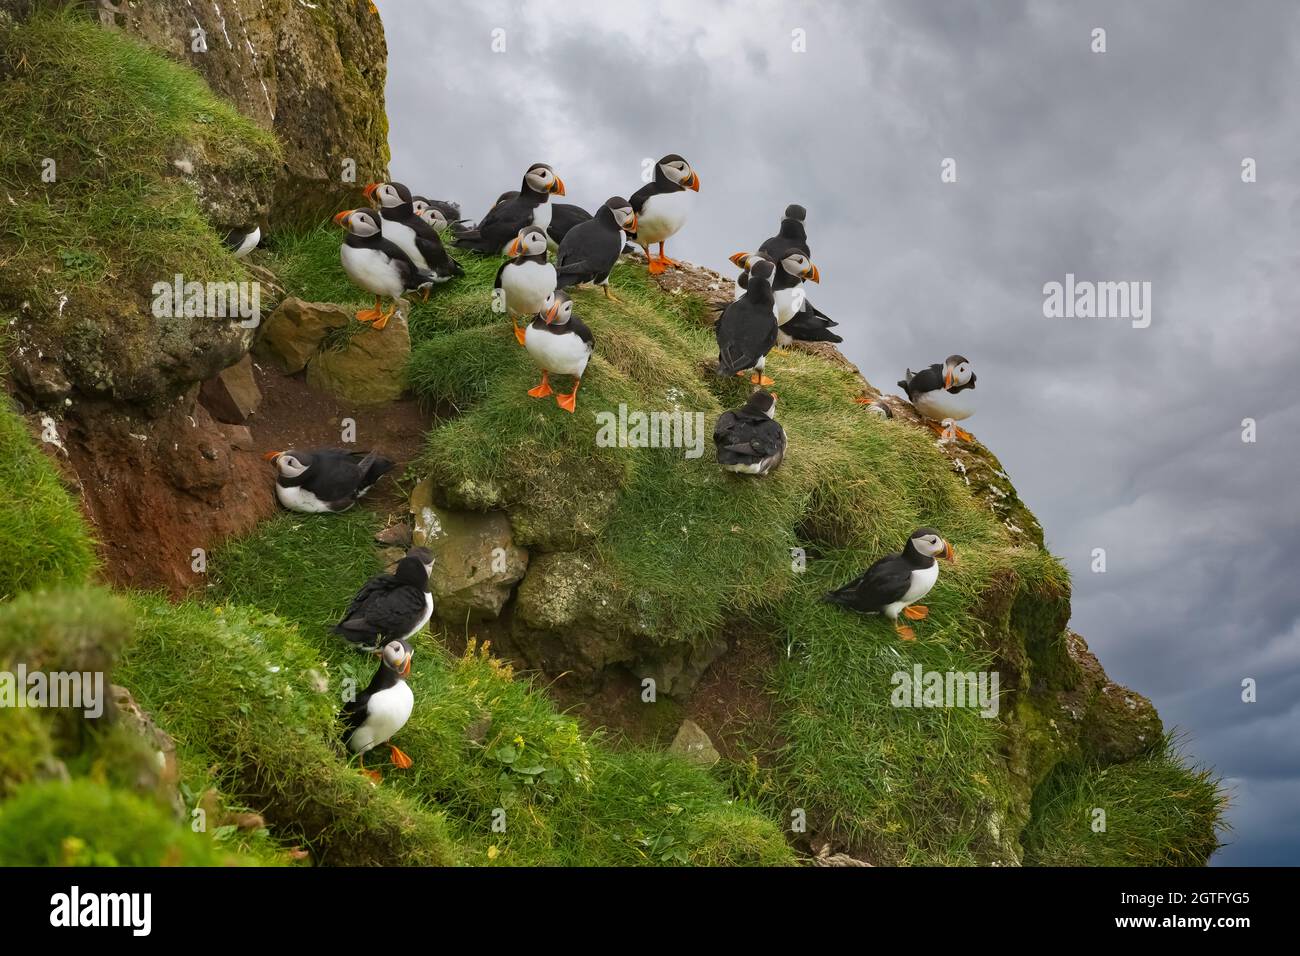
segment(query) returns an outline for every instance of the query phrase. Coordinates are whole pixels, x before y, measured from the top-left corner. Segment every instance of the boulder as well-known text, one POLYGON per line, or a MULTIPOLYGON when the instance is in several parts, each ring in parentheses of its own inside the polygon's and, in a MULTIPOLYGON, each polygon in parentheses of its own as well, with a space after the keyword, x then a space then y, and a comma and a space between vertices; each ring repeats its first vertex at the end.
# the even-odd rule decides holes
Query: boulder
POLYGON ((707 734, 693 720, 687 719, 682 722, 668 752, 681 756, 688 761, 707 768, 717 763, 722 758, 707 734))
POLYGON ((218 422, 229 425, 242 425, 254 414, 261 401, 261 393, 254 376, 251 355, 245 354, 238 362, 222 371, 214 378, 202 383, 199 394, 199 401, 218 422))
POLYGON ((285 299, 264 323, 253 351, 259 360, 273 365, 283 372, 293 374, 301 371, 316 354, 326 336, 331 330, 344 327, 352 321, 352 311, 330 303, 313 303, 290 297, 285 299))
POLYGON ((414 519, 413 544, 430 548, 435 558, 430 584, 439 617, 450 623, 497 618, 509 598, 514 585, 523 578, 528 566, 528 553, 514 544, 510 521, 503 512, 460 512, 444 509, 433 503, 431 483, 426 479, 417 485, 411 496, 411 509, 414 519))
POLYGON ((367 326, 349 337, 344 345, 336 349, 326 345, 307 364, 307 382, 314 387, 329 392, 341 401, 359 405, 378 405, 394 401, 401 397, 406 387, 406 368, 410 353, 410 340, 406 317, 399 312, 393 316, 381 331, 367 326))

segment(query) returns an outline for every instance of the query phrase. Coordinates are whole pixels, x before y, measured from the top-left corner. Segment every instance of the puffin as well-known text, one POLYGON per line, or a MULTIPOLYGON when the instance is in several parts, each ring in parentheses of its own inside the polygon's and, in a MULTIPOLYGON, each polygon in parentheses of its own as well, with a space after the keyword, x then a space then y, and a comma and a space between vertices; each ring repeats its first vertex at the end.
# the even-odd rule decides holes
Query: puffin
POLYGON ((374 329, 383 329, 397 308, 397 300, 407 291, 422 291, 427 299, 428 287, 438 280, 432 273, 418 268, 398 246, 383 237, 380 219, 371 208, 359 208, 339 212, 334 218, 335 223, 342 225, 348 232, 340 249, 341 265, 355 285, 375 295, 375 307, 355 313, 358 321, 371 323, 374 329), (387 296, 393 300, 393 307, 386 313, 381 308, 381 296, 387 296))
POLYGON ((399 247, 416 266, 433 273, 435 282, 444 282, 463 274, 463 268, 447 252, 435 228, 416 213, 412 196, 406 186, 400 183, 369 183, 364 190, 365 197, 379 202, 383 236, 399 247))
POLYGON ((790 204, 786 209, 777 235, 765 240, 759 248, 759 252, 774 258, 784 253, 785 250, 792 247, 797 249, 806 257, 811 258, 804 222, 806 218, 806 208, 796 204, 790 204))
POLYGON ((802 308, 788 321, 780 327, 778 335, 778 344, 787 348, 793 341, 843 343, 843 337, 829 330, 838 323, 821 312, 805 297, 802 308))
MULTIPOLYGON (((916 373, 908 369, 905 378, 897 383, 905 392, 918 413, 925 419, 928 426, 941 435, 946 431, 943 422, 964 420, 973 414, 974 409, 969 392, 975 388, 976 376, 968 359, 960 355, 950 355, 942 365, 934 364, 916 373)), ((953 424, 955 434, 961 441, 972 441, 973 435, 953 424)))
POLYGON ((565 195, 564 183, 548 164, 536 163, 529 167, 524 176, 519 193, 511 198, 501 198, 476 226, 452 226, 458 245, 480 254, 491 255, 502 253, 525 226, 534 225, 545 231, 551 222, 552 210, 549 201, 551 195, 565 195))
POLYGON ((384 475, 394 468, 395 464, 374 450, 364 454, 336 449, 322 448, 304 452, 292 450, 267 452, 263 457, 274 462, 277 472, 275 493, 280 504, 288 510, 305 513, 336 513, 348 510, 384 475))
POLYGON ((868 414, 881 419, 893 419, 893 412, 889 405, 879 398, 856 398, 855 402, 866 406, 868 414))
POLYGON ((773 282, 774 308, 778 324, 778 347, 787 348, 796 340, 813 342, 820 341, 838 343, 843 341, 842 337, 828 330, 838 324, 812 305, 804 291, 805 281, 820 282, 820 271, 797 246, 788 246, 775 257, 763 252, 756 253, 738 252, 729 259, 742 270, 736 281, 736 298, 742 294, 748 280, 748 267, 755 261, 765 258, 778 266, 773 282))
POLYGON ((548 244, 543 228, 530 225, 522 228, 514 240, 507 248, 508 257, 498 270, 494 282, 494 288, 502 291, 517 341, 523 346, 526 332, 516 322, 517 315, 536 315, 547 305, 547 296, 557 288, 557 269, 547 260, 548 244))
POLYGON ((774 381, 763 374, 766 356, 777 341, 777 327, 771 283, 775 268, 768 259, 758 259, 751 267, 745 290, 740 298, 726 305, 715 325, 715 334, 719 349, 718 374, 743 376, 747 372, 754 372, 749 381, 756 385, 767 386, 774 381))
POLYGON ((461 210, 459 204, 451 201, 435 200, 422 196, 412 195, 412 204, 416 215, 423 219, 440 234, 454 222, 462 221, 461 210))
POLYGON ((434 607, 433 598, 429 590, 429 578, 434 562, 432 552, 422 547, 411 548, 397 564, 392 574, 380 573, 369 579, 356 594, 340 622, 331 630, 347 639, 356 650, 376 652, 391 640, 408 641, 429 622, 434 607))
POLYGON ((259 225, 255 224, 251 227, 236 227, 226 232, 223 237, 223 243, 231 252, 235 259, 241 259, 245 257, 261 242, 261 230, 259 225))
MULTIPOLYGON (((377 783, 382 779, 379 771, 365 769, 364 755, 374 748, 387 742, 405 726, 413 710, 414 697, 407 681, 410 673, 413 650, 407 641, 395 639, 385 643, 379 653, 381 664, 366 689, 343 706, 344 741, 348 749, 357 755, 361 771, 377 783)), ((393 744, 389 743, 391 760, 400 770, 413 766, 413 760, 393 744)))
POLYGON ((588 326, 577 316, 573 314, 573 303, 567 293, 557 289, 549 295, 544 308, 526 328, 524 344, 530 356, 543 373, 541 383, 527 392, 533 398, 543 398, 554 394, 549 382, 549 374, 554 373, 573 376, 574 380, 572 393, 556 395, 556 403, 563 409, 571 413, 575 411, 577 394, 582 377, 594 351, 594 338, 588 326))
POLYGON ((932 590, 938 576, 937 558, 954 561, 955 551, 934 528, 923 527, 913 531, 901 553, 890 554, 878 560, 857 578, 823 597, 824 602, 840 605, 867 614, 882 613, 892 620, 898 633, 904 640, 913 640, 915 635, 911 627, 898 624, 899 613, 910 620, 921 620, 928 616, 928 608, 913 605, 932 590))
POLYGON ((627 233, 637 231, 638 218, 627 199, 617 196, 608 199, 598 210, 594 218, 572 227, 559 246, 556 263, 559 289, 588 282, 602 286, 606 298, 618 301, 610 292, 608 282, 610 272, 622 253, 627 233))
POLYGON ((654 179, 632 194, 631 204, 639 223, 634 238, 645 251, 650 274, 660 274, 668 268, 680 264, 666 257, 666 240, 676 234, 685 223, 700 187, 700 177, 683 157, 677 154, 667 154, 655 164, 654 179), (650 256, 649 245, 659 243, 659 256, 650 256))
POLYGON ((787 445, 787 437, 783 428, 774 418, 777 393, 759 389, 752 393, 745 405, 738 409, 726 411, 717 420, 713 436, 718 462, 724 470, 739 474, 765 476, 781 464, 787 445))
POLYGON ((582 207, 572 203, 552 203, 553 209, 551 219, 546 231, 549 239, 557 248, 563 241, 565 236, 575 227, 592 220, 593 216, 582 207))

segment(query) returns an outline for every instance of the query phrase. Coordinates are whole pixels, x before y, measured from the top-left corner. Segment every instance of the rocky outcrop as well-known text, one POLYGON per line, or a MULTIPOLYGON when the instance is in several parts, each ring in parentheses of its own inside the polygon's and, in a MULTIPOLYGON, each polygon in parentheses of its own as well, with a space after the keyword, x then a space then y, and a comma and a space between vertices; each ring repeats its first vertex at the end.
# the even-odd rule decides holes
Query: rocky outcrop
POLYGON ((312 303, 291 297, 284 300, 262 325, 252 352, 261 361, 268 362, 286 374, 293 374, 303 370, 316 354, 331 331, 342 328, 352 322, 352 313, 343 307, 329 303, 312 303))
POLYGON ((307 382, 315 388, 328 392, 341 401, 364 406, 384 404, 399 399, 406 390, 406 367, 412 350, 406 316, 398 311, 381 330, 365 325, 352 334, 341 336, 338 342, 326 342, 307 364, 307 382))

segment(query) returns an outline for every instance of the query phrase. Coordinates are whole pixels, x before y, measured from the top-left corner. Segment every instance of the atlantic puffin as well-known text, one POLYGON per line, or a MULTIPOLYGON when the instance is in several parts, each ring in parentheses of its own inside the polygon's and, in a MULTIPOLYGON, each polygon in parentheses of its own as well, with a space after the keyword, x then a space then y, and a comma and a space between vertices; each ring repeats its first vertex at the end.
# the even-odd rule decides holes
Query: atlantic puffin
POLYGON ((774 265, 768 259, 759 259, 751 265, 744 295, 727 305, 715 325, 715 334, 719 349, 718 374, 743 376, 747 372, 753 372, 750 381, 754 384, 764 386, 772 385, 774 381, 763 374, 766 356, 777 341, 777 328, 771 284, 774 272, 774 265))
POLYGON ((261 235, 260 225, 255 224, 251 227, 236 227, 226 232, 223 237, 223 244, 231 250, 234 259, 241 259, 245 257, 260 243, 261 235))
POLYGON ((548 245, 544 231, 539 227, 530 225, 522 228, 516 238, 507 248, 507 259, 498 270, 493 287, 502 291, 517 341, 524 345, 524 329, 517 324, 516 315, 536 315, 547 305, 547 297, 557 288, 557 269, 548 259, 548 245))
POLYGON ((741 408, 724 412, 717 420, 713 436, 718 462, 724 470, 740 474, 764 476, 781 464, 787 447, 787 437, 783 427, 774 419, 777 394, 760 389, 755 391, 741 408))
POLYGON ((765 240, 760 247, 759 252, 775 258, 791 247, 796 248, 805 256, 811 258, 804 222, 806 218, 806 208, 796 204, 790 204, 786 209, 777 235, 765 240))
POLYGON ((743 271, 737 281, 736 299, 743 293, 747 280, 746 275, 750 266, 760 259, 771 262, 776 267, 772 283, 774 302, 774 312, 779 326, 783 326, 802 309, 806 297, 803 291, 804 281, 820 282, 820 271, 810 258, 795 247, 788 247, 775 256, 764 253, 753 254, 746 252, 735 253, 729 259, 743 271))
POLYGON ((288 510, 305 513, 336 513, 348 510, 384 475, 395 467, 394 463, 373 450, 365 454, 325 448, 303 452, 292 450, 267 452, 264 458, 274 462, 277 472, 275 493, 280 504, 288 510))
POLYGON ((409 640, 429 622, 434 607, 432 595, 429 591, 429 578, 434 562, 432 552, 425 548, 417 547, 411 549, 398 563, 392 574, 381 573, 371 577, 356 594, 339 624, 335 625, 333 632, 342 636, 357 650, 375 652, 391 639, 409 640))
POLYGON ((556 395, 556 403, 563 409, 571 413, 575 411, 577 394, 582 377, 594 351, 594 338, 588 326, 577 316, 573 314, 573 304, 567 293, 557 289, 549 295, 544 308, 526 328, 524 344, 530 356, 542 372, 542 382, 527 393, 534 398, 543 398, 554 394, 549 382, 549 373, 574 376, 572 393, 556 395))
POLYGON ((928 616, 928 609, 914 604, 929 593, 938 578, 938 557, 951 561, 956 557, 953 549, 934 528, 923 527, 914 531, 902 551, 879 559, 857 578, 823 597, 824 602, 836 604, 867 614, 882 613, 892 620, 898 633, 905 641, 916 637, 911 627, 898 624, 899 613, 910 620, 921 620, 928 616))
POLYGON ((430 199, 424 196, 412 195, 412 203, 415 213, 430 225, 440 234, 453 223, 463 221, 459 204, 455 202, 430 199))
MULTIPOLYGON (((950 355, 942 365, 936 364, 915 373, 908 369, 905 378, 897 383, 906 393, 909 400, 931 428, 941 435, 945 432, 944 422, 950 420, 954 422, 966 419, 973 414, 974 408, 970 393, 976 386, 976 376, 968 359, 960 355, 950 355)), ((970 433, 954 425, 954 433, 960 440, 970 441, 974 438, 970 433)))
POLYGON ((343 706, 344 741, 350 751, 357 754, 361 771, 377 783, 383 778, 378 771, 365 769, 364 755, 381 744, 389 743, 391 760, 397 768, 406 769, 413 765, 412 759, 389 741, 405 726, 413 710, 414 696, 407 682, 410 673, 413 650, 407 641, 395 639, 384 644, 380 652, 381 664, 366 689, 343 706))
POLYGON ((525 226, 536 225, 545 232, 551 221, 552 209, 549 203, 551 195, 565 195, 564 183, 548 164, 536 163, 529 167, 523 178, 519 193, 511 198, 499 200, 477 225, 471 228, 452 227, 458 245, 481 254, 496 255, 504 252, 505 248, 525 226))
POLYGON ((372 323, 374 329, 383 329, 397 308, 397 301, 406 291, 422 291, 427 298, 428 287, 437 280, 433 273, 418 268, 397 245, 383 237, 379 217, 371 208, 340 211, 333 220, 347 229, 347 234, 340 249, 341 264, 351 280, 362 289, 375 295, 375 308, 358 311, 355 316, 358 321, 372 323), (393 300, 393 306, 385 313, 381 307, 381 296, 386 296, 393 300))
POLYGON ((700 187, 700 177, 683 157, 677 154, 667 154, 655 164, 654 179, 631 195, 631 205, 638 218, 635 240, 645 250, 650 274, 661 274, 668 267, 680 264, 666 256, 666 240, 676 234, 685 223, 700 187), (659 256, 650 256, 649 245, 659 243, 659 256))
POLYGON ((463 274, 463 268, 449 255, 439 237, 437 230, 416 213, 411 193, 404 184, 393 182, 368 184, 363 191, 366 197, 379 203, 383 235, 404 251, 409 259, 419 268, 433 273, 435 282, 444 282, 463 274))
POLYGON ((616 195, 607 200, 598 210, 594 218, 573 227, 565 236, 558 250, 556 265, 559 288, 565 288, 587 282, 602 286, 606 299, 616 299, 610 294, 608 282, 610 272, 622 253, 627 233, 637 231, 638 219, 628 200, 616 195))
POLYGON ((855 401, 866 406, 868 414, 883 419, 893 419, 893 412, 889 405, 879 398, 872 399, 868 398, 857 398, 855 401))

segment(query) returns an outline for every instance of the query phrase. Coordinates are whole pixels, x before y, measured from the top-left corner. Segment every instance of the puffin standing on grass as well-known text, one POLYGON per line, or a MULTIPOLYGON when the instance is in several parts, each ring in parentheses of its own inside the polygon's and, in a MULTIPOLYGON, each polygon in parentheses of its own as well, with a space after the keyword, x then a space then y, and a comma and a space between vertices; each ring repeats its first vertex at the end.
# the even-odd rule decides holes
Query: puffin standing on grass
MULTIPOLYGON (((930 428, 941 435, 945 433, 944 421, 962 421, 973 414, 974 407, 970 393, 976 386, 976 376, 968 359, 960 355, 950 355, 942 365, 936 364, 915 373, 908 369, 905 378, 897 383, 906 393, 908 398, 930 428)), ((954 424, 954 433, 961 441, 972 441, 973 435, 954 424)))
POLYGON ((523 228, 530 225, 539 226, 544 234, 551 221, 552 211, 549 201, 551 195, 565 195, 564 183, 547 163, 532 164, 525 174, 519 193, 513 197, 500 199, 475 227, 452 225, 458 245, 480 254, 491 255, 502 254, 523 228))
POLYGON ((356 594, 340 622, 331 630, 347 639, 356 650, 374 652, 393 639, 408 641, 429 622, 434 608, 433 598, 429 590, 429 578, 434 562, 432 553, 427 548, 417 547, 411 549, 398 563, 392 574, 382 573, 371 577, 356 594))
POLYGON ((542 382, 527 393, 534 398, 543 398, 554 394, 549 382, 549 373, 574 376, 572 393, 556 395, 556 403, 563 409, 571 413, 575 411, 577 394, 582 377, 594 351, 594 337, 585 323, 573 313, 573 304, 566 292, 556 290, 549 296, 544 310, 540 312, 525 330, 525 346, 530 356, 542 371, 542 382))
POLYGON ((389 743, 391 760, 400 770, 413 766, 412 759, 391 742, 391 738, 405 726, 413 710, 414 696, 407 682, 410 673, 413 650, 407 641, 395 639, 384 644, 380 652, 381 664, 366 689, 353 700, 344 705, 342 717, 345 726, 344 739, 349 751, 358 754, 359 766, 365 774, 377 783, 382 779, 379 771, 366 769, 364 765, 364 755, 381 744, 389 743))
POLYGON ((364 196, 379 203, 383 235, 404 251, 408 258, 419 268, 433 273, 435 282, 444 282, 463 274, 463 268, 447 252, 435 228, 417 214, 411 194, 404 184, 392 182, 368 184, 364 190, 364 196))
POLYGON ((288 510, 305 513, 336 513, 348 510, 385 474, 396 466, 373 450, 364 455, 328 448, 302 452, 292 450, 268 452, 264 457, 274 462, 277 470, 276 497, 280 504, 288 510))
POLYGON ((662 274, 668 267, 680 264, 666 256, 666 240, 676 234, 685 223, 700 187, 700 178, 685 159, 677 154, 668 154, 655 165, 654 179, 631 195, 631 205, 638 218, 635 240, 645 251, 651 274, 662 274), (659 256, 650 256, 649 245, 659 243, 659 256))
POLYGON ((428 288, 439 279, 430 272, 418 268, 398 246, 383 237, 379 217, 369 207, 340 211, 333 220, 346 229, 347 234, 340 249, 340 262, 354 284, 375 296, 375 308, 358 311, 355 317, 360 322, 372 323, 374 329, 383 329, 397 308, 397 302, 406 291, 421 291, 427 300, 428 288), (381 299, 384 295, 393 300, 393 306, 385 313, 381 307, 381 299))
POLYGON ((536 315, 545 308, 549 296, 557 287, 557 269, 548 260, 548 244, 544 230, 540 226, 524 226, 507 248, 507 259, 498 270, 494 282, 494 290, 500 289, 504 297, 504 304, 512 322, 516 339, 523 346, 526 332, 517 324, 516 315, 536 315))
POLYGON ((713 436, 718 462, 723 469, 738 474, 764 476, 781 464, 787 447, 787 437, 783 428, 774 418, 777 394, 760 389, 755 391, 741 408, 724 412, 717 420, 713 436))
POLYGON ((718 375, 723 376, 752 374, 750 380, 754 385, 769 386, 774 381, 763 374, 766 355, 776 343, 778 331, 774 309, 774 299, 771 284, 775 266, 768 260, 759 258, 751 267, 744 295, 725 307, 715 326, 715 334, 719 348, 718 375))
POLYGON ((915 634, 911 627, 898 624, 899 613, 910 620, 922 620, 928 616, 928 609, 914 604, 927 595, 937 581, 938 569, 936 558, 955 559, 955 551, 935 529, 924 527, 914 531, 900 553, 887 555, 874 563, 860 576, 842 587, 825 595, 823 601, 843 606, 867 614, 882 613, 893 621, 897 632, 905 640, 914 640, 915 634))
POLYGON ((638 217, 628 200, 615 196, 607 200, 590 220, 572 227, 565 236, 559 247, 556 264, 559 288, 565 288, 583 283, 590 282, 601 286, 607 299, 618 301, 610 292, 608 282, 610 272, 622 253, 628 232, 637 232, 638 217))

